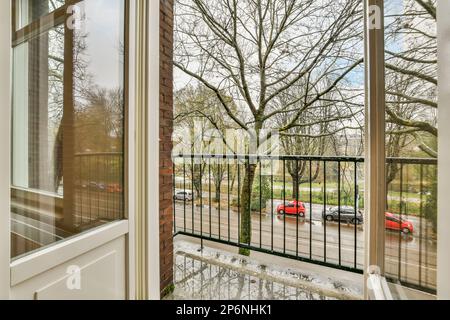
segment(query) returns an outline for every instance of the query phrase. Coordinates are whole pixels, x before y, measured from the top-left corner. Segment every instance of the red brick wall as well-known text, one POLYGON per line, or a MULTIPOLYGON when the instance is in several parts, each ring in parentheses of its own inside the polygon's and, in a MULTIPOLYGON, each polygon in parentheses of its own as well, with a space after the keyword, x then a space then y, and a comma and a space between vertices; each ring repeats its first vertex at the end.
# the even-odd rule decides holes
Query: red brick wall
POLYGON ((161 283, 161 292, 173 283, 173 224, 172 220, 173 212, 172 204, 173 180, 173 169, 171 157, 172 147, 173 115, 173 9, 173 0, 160 0, 160 140, 160 245, 160 261, 161 283))

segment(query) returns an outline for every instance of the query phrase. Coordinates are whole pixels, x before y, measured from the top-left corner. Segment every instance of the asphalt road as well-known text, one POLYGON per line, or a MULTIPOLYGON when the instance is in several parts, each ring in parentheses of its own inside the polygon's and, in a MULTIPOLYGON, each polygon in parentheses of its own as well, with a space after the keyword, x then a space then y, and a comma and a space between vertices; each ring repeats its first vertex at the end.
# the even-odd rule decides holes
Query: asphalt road
MULTIPOLYGON (((305 204, 307 210, 306 219, 267 213, 261 215, 257 213, 252 214, 252 246, 323 262, 354 268, 362 269, 364 256, 364 233, 363 226, 355 226, 350 224, 324 223, 321 218, 323 205, 312 205, 312 216, 309 204, 305 204)), ((396 278, 400 275, 402 281, 435 289, 436 283, 436 243, 428 235, 422 223, 422 233, 419 229, 420 221, 413 221, 416 230, 414 235, 407 236, 391 231, 386 231, 386 272, 396 278)), ((175 207, 176 219, 176 230, 194 234, 235 243, 238 241, 240 215, 235 211, 226 207, 220 209, 207 206, 200 207, 189 203, 177 202, 175 207)), ((281 201, 274 201, 275 208, 281 201)))

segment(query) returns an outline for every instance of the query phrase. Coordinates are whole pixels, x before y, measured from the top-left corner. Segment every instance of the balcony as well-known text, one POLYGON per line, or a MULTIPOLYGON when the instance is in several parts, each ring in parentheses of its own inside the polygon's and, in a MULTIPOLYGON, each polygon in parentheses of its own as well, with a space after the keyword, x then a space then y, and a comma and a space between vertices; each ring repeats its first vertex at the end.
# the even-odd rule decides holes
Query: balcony
MULTIPOLYGON (((236 266, 225 265, 223 272, 221 259, 235 260, 248 259, 237 255, 237 248, 252 251, 248 265, 265 265, 251 260, 255 255, 264 257, 262 261, 285 261, 281 265, 295 266, 300 264, 299 271, 307 269, 320 274, 319 278, 338 271, 351 275, 335 277, 327 286, 333 287, 336 280, 350 278, 352 284, 359 282, 360 286, 350 285, 353 298, 361 294, 364 259, 364 217, 360 214, 364 209, 364 159, 359 157, 320 157, 298 156, 261 157, 226 155, 179 155, 174 157, 174 234, 176 243, 180 237, 184 240, 198 245, 199 253, 191 249, 175 250, 175 285, 194 292, 200 286, 207 292, 202 283, 198 285, 195 275, 204 273, 203 264, 209 265, 213 276, 206 277, 211 283, 205 286, 219 286, 217 279, 224 271, 230 281, 229 271, 250 287, 265 277, 265 272, 256 266, 250 269, 238 267, 238 272, 232 272, 236 266), (243 241, 245 224, 242 196, 245 192, 250 195, 250 241, 243 241), (244 172, 251 163, 256 164, 255 178, 251 188, 245 183, 244 172), (190 283, 190 289, 186 289, 185 283, 190 283), (205 250, 204 242, 210 243, 205 250), (214 246, 219 250, 214 254, 214 246)), ((436 289, 436 237, 427 207, 432 197, 430 177, 434 176, 438 161, 430 159, 392 158, 387 160, 386 167, 396 172, 387 189, 385 270, 390 283, 434 294, 436 289)), ((310 298, 347 298, 345 294, 314 295, 317 289, 320 293, 320 286, 312 291, 310 298)), ((296 282, 281 272, 280 278, 270 280, 276 286, 287 281, 291 284, 296 282)), ((291 294, 295 284, 287 289, 288 295, 278 297, 304 299, 301 292, 298 297, 291 294)), ((255 298, 251 290, 242 293, 244 298, 255 298)), ((271 297, 275 292, 264 292, 263 297, 271 297)), ((198 298, 212 298, 201 294, 198 298)))
POLYGON ((196 241, 186 236, 177 236, 175 243, 174 280, 175 292, 166 299, 179 300, 189 299, 206 300, 334 300, 343 299, 358 300, 362 298, 362 275, 323 267, 318 268, 312 265, 289 259, 261 253, 252 254, 251 258, 238 255, 232 252, 232 247, 212 242, 204 241, 203 250, 200 240, 196 241))

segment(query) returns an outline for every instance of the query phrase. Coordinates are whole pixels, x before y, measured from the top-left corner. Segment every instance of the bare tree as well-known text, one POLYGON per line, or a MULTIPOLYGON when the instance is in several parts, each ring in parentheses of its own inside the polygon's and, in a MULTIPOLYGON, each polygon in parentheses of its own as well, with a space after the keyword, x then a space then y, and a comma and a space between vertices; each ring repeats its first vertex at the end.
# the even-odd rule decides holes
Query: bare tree
MULTIPOLYGON (((300 118, 306 109, 313 108, 331 92, 337 92, 340 84, 363 60, 359 58, 362 16, 360 0, 323 1, 303 0, 219 0, 215 1, 195 0, 178 0, 176 4, 175 45, 175 67, 214 93, 227 116, 240 128, 248 132, 256 146, 261 146, 268 137, 263 135, 264 129, 275 129, 286 134, 300 122, 300 118), (281 113, 289 114, 291 118, 281 127, 277 127, 273 117, 281 113), (233 110, 223 96, 232 96, 237 108, 233 110), (286 94, 293 88, 307 85, 308 89, 286 94), (285 94, 285 103, 281 106, 276 99, 285 94)), ((257 164, 246 164, 241 193, 241 242, 251 244, 251 225, 250 210, 251 192, 257 164)), ((249 255, 249 250, 241 249, 240 253, 249 255)))
POLYGON ((415 140, 415 144, 428 156, 437 157, 437 152, 434 141, 437 137, 437 47, 436 24, 436 0, 404 0, 402 12, 388 8, 387 18, 389 22, 386 29, 387 37, 386 63, 387 103, 388 122, 393 125, 388 128, 388 133, 398 137, 390 138, 392 142, 398 143, 392 156, 399 156, 402 150, 398 148, 404 139, 415 140))
MULTIPOLYGON (((334 97, 331 93, 325 96, 311 108, 305 108, 299 118, 299 122, 286 132, 281 134, 281 143, 284 154, 294 156, 298 155, 321 156, 331 153, 335 155, 339 155, 341 151, 341 143, 337 141, 336 136, 347 136, 346 130, 353 129, 362 132, 363 114, 364 109, 362 103, 355 102, 359 97, 362 101, 363 92, 359 89, 358 93, 347 94, 340 90, 339 95, 334 97)), ((286 168, 292 179, 292 196, 297 195, 300 185, 309 181, 309 161, 286 161, 286 168)), ((278 113, 275 119, 279 127, 283 127, 291 118, 292 112, 278 113)), ((320 170, 320 163, 316 162, 311 170, 312 182, 318 178, 320 170)), ((307 90, 309 86, 305 85, 295 89, 297 95, 302 90, 307 90)), ((282 106, 285 102, 282 95, 278 98, 282 106)), ((347 149, 343 152, 347 155, 347 149)), ((298 107, 302 108, 301 102, 298 107)))

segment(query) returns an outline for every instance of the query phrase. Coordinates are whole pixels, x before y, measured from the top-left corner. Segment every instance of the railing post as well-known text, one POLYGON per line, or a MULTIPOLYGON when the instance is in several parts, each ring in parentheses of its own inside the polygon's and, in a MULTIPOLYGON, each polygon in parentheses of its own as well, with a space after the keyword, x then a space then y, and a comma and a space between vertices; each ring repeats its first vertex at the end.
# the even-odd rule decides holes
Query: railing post
POLYGON ((365 190, 365 269, 365 297, 368 298, 367 282, 368 276, 367 274, 369 267, 378 267, 382 275, 384 274, 385 220, 386 198, 386 187, 385 164, 386 160, 385 147, 385 90, 384 29, 384 11, 383 0, 364 0, 365 37, 365 62, 366 84, 366 120, 365 127, 366 135, 365 190))

